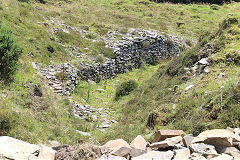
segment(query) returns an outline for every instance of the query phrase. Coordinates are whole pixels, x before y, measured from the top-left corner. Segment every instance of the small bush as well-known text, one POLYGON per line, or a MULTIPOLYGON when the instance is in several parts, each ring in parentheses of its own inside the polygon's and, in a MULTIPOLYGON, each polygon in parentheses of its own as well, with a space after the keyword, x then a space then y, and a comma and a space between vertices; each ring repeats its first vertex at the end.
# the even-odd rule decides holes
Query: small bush
POLYGON ((49 45, 48 44, 47 49, 50 53, 53 53, 55 50, 53 46, 49 45))
POLYGON ((0 111, 0 136, 4 136, 8 135, 8 134, 12 128, 14 128, 16 126, 16 122, 14 118, 18 117, 17 116, 17 115, 10 112, 5 109, 1 108, 0 111))
POLYGON ((58 36, 61 42, 66 43, 70 43, 72 41, 73 37, 69 34, 62 31, 58 31, 60 32, 57 32, 57 36, 58 36))
POLYGON ((5 27, 0 23, 0 79, 5 80, 10 80, 14 74, 18 67, 18 61, 23 51, 23 49, 17 44, 16 40, 13 35, 12 31, 5 27))
POLYGON ((114 58, 114 56, 113 49, 105 47, 103 49, 102 47, 101 53, 106 57, 110 58, 114 58))
POLYGON ((86 38, 91 39, 95 39, 97 36, 93 34, 86 34, 86 38))
POLYGON ((221 31, 230 27, 231 27, 232 24, 238 24, 238 18, 234 17, 231 17, 226 19, 220 24, 219 29, 221 31))
POLYGON ((99 55, 98 55, 96 59, 96 62, 102 64, 104 61, 103 57, 99 55))
POLYGON ((129 93, 131 92, 138 87, 138 83, 135 81, 133 80, 129 80, 131 81, 123 82, 116 90, 116 94, 115 99, 117 100, 121 97, 127 95, 131 94, 129 93))

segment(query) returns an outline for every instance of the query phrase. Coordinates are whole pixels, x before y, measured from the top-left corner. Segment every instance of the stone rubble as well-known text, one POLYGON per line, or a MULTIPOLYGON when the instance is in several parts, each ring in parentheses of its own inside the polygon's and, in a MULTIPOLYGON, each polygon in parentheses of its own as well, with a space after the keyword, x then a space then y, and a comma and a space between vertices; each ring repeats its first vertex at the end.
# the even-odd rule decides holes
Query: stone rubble
MULTIPOLYGON (((46 79, 47 79, 49 86, 53 89, 54 93, 55 93, 66 96, 71 99, 70 95, 73 90, 74 90, 78 83, 77 69, 72 65, 69 63, 63 63, 65 64, 55 65, 50 65, 50 68, 46 69, 42 69, 40 70, 40 74, 46 79)), ((103 117, 108 117, 109 114, 108 111, 101 109, 103 108, 97 109, 88 105, 83 105, 76 103, 78 102, 73 102, 73 107, 74 115, 77 117, 90 121, 98 121, 101 123, 98 128, 109 128, 110 126, 113 122, 110 122, 114 119, 108 119, 103 117), (100 117, 102 118, 97 118, 100 117)), ((37 66, 36 62, 35 64, 34 62, 34 66, 37 66)), ((38 68, 40 67, 35 67, 38 68)))
POLYGON ((155 137, 151 144, 145 141, 143 137, 139 135, 130 143, 130 151, 129 146, 123 139, 110 141, 101 147, 102 151, 102 157, 98 160, 107 160, 113 155, 113 151, 117 150, 120 148, 125 148, 121 150, 124 154, 118 154, 116 159, 139 160, 237 160, 240 158, 240 154, 239 147, 234 145, 234 141, 239 142, 238 138, 240 132, 240 128, 233 129, 230 128, 226 129, 218 129, 208 130, 201 133, 196 137, 194 137, 190 134, 184 136, 184 132, 181 130, 160 130, 155 133, 155 137), (142 152, 136 152, 135 149, 140 147, 142 152), (138 153, 133 155, 132 152, 138 153), (112 147, 105 147, 110 145, 112 147))
POLYGON ((55 65, 50 65, 48 69, 41 69, 40 71, 41 75, 47 79, 48 81, 49 86, 53 89, 55 93, 58 93, 62 95, 69 96, 73 90, 74 90, 78 83, 77 69, 72 65, 69 63, 63 63, 65 64, 55 65))
MULTIPOLYGON (((158 63, 160 59, 164 59, 174 55, 180 54, 185 48, 184 42, 173 36, 160 34, 156 31, 152 30, 136 29, 132 28, 128 29, 125 33, 121 32, 121 27, 114 30, 109 30, 105 35, 97 36, 93 41, 95 42, 104 41, 107 47, 113 49, 114 59, 106 58, 106 62, 103 64, 96 63, 94 58, 90 55, 80 53, 78 47, 66 45, 60 42, 59 42, 71 56, 75 56, 80 66, 76 67, 69 63, 65 63, 57 65, 51 65, 45 69, 40 68, 37 63, 33 62, 32 65, 34 69, 38 70, 45 79, 47 79, 49 85, 55 93, 69 97, 70 97, 71 93, 78 84, 79 79, 90 81, 98 81, 118 75, 116 74, 124 73, 139 67, 144 64, 154 64, 158 63)), ((104 112, 91 106, 83 105, 73 102, 74 115, 82 119, 85 119, 89 121, 98 121, 101 123, 96 127, 104 131, 105 128, 109 128, 113 119, 107 119, 103 117, 108 117, 109 113, 105 111, 104 112), (99 121, 98 117, 102 117, 99 121)), ((78 28, 69 26, 63 22, 53 18, 51 18, 44 23, 45 26, 50 26, 52 34, 62 31, 69 34, 71 30, 78 32, 80 37, 81 35, 86 39, 88 34, 94 34, 89 31, 87 27, 78 28)), ((99 92, 104 92, 104 90, 98 89, 99 92)))
MULTIPOLYGON (((0 137, 0 159, 29 160, 69 160, 76 156, 80 157, 87 156, 99 157, 99 160, 171 160, 240 160, 240 152, 239 147, 234 145, 234 143, 239 142, 238 139, 240 128, 233 129, 229 128, 227 129, 218 129, 208 130, 201 133, 196 137, 189 135, 184 135, 183 131, 179 130, 160 130, 156 132, 154 139, 159 141, 150 144, 139 134, 129 145, 125 140, 121 139, 111 140, 102 146, 88 145, 90 147, 79 146, 77 149, 67 145, 52 147, 52 148, 42 145, 39 146, 21 141, 14 138, 4 136, 0 137), (159 139, 159 133, 161 133, 166 138, 159 139), (171 145, 158 145, 167 143, 171 145)), ((83 158, 87 159, 89 158, 85 157, 83 158)))

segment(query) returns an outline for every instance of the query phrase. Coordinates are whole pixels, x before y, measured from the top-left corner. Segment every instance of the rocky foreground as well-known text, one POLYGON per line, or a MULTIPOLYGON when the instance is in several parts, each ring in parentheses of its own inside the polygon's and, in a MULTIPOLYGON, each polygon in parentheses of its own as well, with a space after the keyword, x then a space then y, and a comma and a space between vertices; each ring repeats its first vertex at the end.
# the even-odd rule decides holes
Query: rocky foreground
POLYGON ((184 132, 181 130, 160 130, 156 132, 152 143, 147 142, 142 136, 138 136, 129 144, 121 139, 110 141, 100 148, 103 154, 103 156, 98 160, 114 160, 112 159, 121 160, 127 159, 136 160, 235 160, 240 159, 240 128, 232 129, 231 127, 226 129, 220 129, 208 130, 203 132, 196 137, 194 137, 191 135, 184 135, 184 132))
POLYGON ((154 138, 151 143, 147 142, 140 134, 129 144, 122 139, 111 140, 102 146, 88 145, 82 145, 82 147, 74 148, 67 145, 53 147, 51 148, 43 145, 37 146, 39 145, 30 144, 7 136, 0 137, 0 159, 23 160, 59 160, 82 159, 91 160, 95 159, 102 160, 240 160, 240 128, 228 128, 226 129, 220 129, 208 130, 201 133, 196 137, 192 136, 191 134, 185 135, 182 130, 160 130, 156 132, 154 138))

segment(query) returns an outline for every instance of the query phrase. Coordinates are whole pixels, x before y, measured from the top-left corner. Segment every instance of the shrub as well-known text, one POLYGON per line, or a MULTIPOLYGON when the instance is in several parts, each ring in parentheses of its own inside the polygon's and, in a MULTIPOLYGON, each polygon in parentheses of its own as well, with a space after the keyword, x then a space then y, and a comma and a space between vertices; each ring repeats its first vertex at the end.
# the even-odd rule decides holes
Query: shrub
POLYGON ((86 34, 86 38, 91 39, 95 39, 97 36, 93 34, 86 34))
POLYGON ((16 125, 16 120, 13 118, 17 118, 17 114, 13 113, 15 112, 10 112, 6 109, 2 108, 0 110, 0 136, 4 136, 8 135, 8 134, 12 128, 14 128, 16 125))
POLYGON ((10 80, 14 74, 18 67, 18 63, 17 63, 23 51, 23 49, 17 44, 16 40, 13 35, 12 31, 7 28, 0 23, 0 79, 3 80, 10 80))
POLYGON ((62 43, 69 43, 73 40, 73 36, 69 34, 62 31, 58 31, 60 32, 57 32, 57 35, 59 39, 62 43))
POLYGON ((51 53, 53 53, 55 50, 53 46, 49 44, 47 47, 47 50, 51 53))
POLYGON ((104 58, 102 56, 98 55, 96 59, 96 62, 102 64, 104 62, 104 58))
POLYGON ((110 58, 114 58, 114 53, 112 52, 114 52, 112 48, 103 47, 101 50, 101 53, 106 57, 110 58))
POLYGON ((127 95, 131 94, 129 93, 131 92, 138 87, 138 83, 136 81, 132 80, 129 80, 131 81, 124 82, 116 89, 116 93, 115 98, 117 100, 121 97, 127 95))

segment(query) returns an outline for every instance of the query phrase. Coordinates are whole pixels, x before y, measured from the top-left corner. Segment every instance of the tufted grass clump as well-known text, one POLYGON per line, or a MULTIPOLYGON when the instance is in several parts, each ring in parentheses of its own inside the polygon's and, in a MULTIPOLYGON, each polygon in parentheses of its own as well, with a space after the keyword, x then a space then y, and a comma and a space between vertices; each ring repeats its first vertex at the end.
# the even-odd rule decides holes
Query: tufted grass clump
POLYGON ((55 74, 55 77, 63 82, 65 82, 66 81, 68 76, 66 72, 59 72, 55 74))
POLYGON ((123 82, 118 88, 117 86, 115 100, 118 100, 120 97, 128 95, 134 90, 138 87, 138 83, 134 80, 130 80, 126 82, 123 82))
POLYGON ((10 112, 9 110, 5 108, 1 108, 0 111, 0 136, 4 136, 8 135, 12 128, 14 128, 17 124, 17 120, 18 114, 14 112, 10 112))

